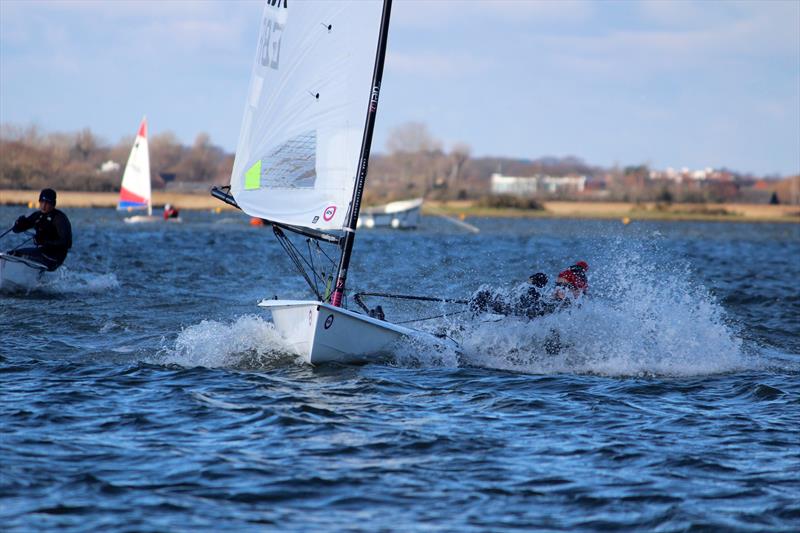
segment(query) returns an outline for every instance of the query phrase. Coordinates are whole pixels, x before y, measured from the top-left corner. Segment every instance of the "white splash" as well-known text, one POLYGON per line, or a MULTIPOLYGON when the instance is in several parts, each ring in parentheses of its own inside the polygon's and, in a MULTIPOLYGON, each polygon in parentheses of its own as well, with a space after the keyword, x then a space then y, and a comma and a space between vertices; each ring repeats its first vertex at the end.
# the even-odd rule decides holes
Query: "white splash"
POLYGON ((519 318, 482 315, 446 325, 447 331, 462 344, 460 362, 468 365, 541 374, 562 373, 595 374, 613 376, 689 376, 725 373, 755 367, 755 362, 744 353, 742 342, 726 320, 724 310, 708 290, 690 280, 694 279, 689 268, 664 260, 651 250, 643 251, 625 242, 626 249, 619 250, 620 244, 607 251, 607 259, 595 258, 590 276, 591 297, 556 313, 531 320, 519 318))
POLYGON ((204 366, 209 368, 226 367, 238 367, 257 368, 287 357, 289 350, 272 323, 254 315, 246 315, 238 318, 231 324, 210 320, 204 320, 199 323, 185 328, 178 334, 172 347, 165 346, 158 354, 157 359, 158 364, 175 364, 186 367, 204 366))
POLYGON ((117 288, 121 285, 114 273, 99 274, 88 272, 71 270, 67 267, 61 267, 52 274, 45 282, 41 289, 48 292, 65 294, 84 293, 97 293, 117 288))

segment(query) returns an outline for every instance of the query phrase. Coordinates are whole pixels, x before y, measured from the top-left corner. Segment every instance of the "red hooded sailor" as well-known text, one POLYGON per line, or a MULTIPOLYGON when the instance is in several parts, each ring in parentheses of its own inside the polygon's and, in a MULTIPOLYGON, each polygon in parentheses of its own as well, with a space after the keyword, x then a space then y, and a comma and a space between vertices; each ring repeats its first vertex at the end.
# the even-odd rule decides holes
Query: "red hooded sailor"
POLYGON ((588 289, 588 283, 586 273, 589 267, 587 261, 578 261, 573 265, 559 273, 556 282, 557 287, 569 289, 575 297, 587 293, 588 289))

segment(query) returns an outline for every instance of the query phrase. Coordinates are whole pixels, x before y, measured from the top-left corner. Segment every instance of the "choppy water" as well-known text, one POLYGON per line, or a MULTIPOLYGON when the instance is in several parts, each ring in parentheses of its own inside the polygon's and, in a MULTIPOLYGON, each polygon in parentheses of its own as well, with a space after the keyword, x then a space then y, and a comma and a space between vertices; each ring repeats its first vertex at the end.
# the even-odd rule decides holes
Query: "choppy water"
MULTIPOLYGON (((374 530, 495 531, 523 529, 725 530, 796 531, 800 518, 800 225, 661 223, 476 219, 481 234, 468 234, 437 218, 427 218, 416 232, 359 231, 350 278, 352 288, 464 298, 485 283, 507 291, 537 269, 552 274, 578 259, 589 260, 592 298, 581 307, 531 323, 511 319, 495 322, 459 314, 424 322, 425 328, 449 331, 463 342, 460 356, 417 344, 398 347, 395 357, 379 365, 307 367, 294 361, 256 303, 260 298, 309 296, 269 231, 249 226, 244 216, 185 212, 183 225, 127 227, 113 210, 71 210, 76 245, 66 264, 42 291, 0 297, 0 525, 10 531, 63 530, 374 530), (556 328, 565 347, 557 356, 547 356, 541 341, 556 328)), ((423 311, 381 301, 391 320, 407 320, 423 311)), ((10 224, 21 210, 0 207, 0 219, 10 224)), ((435 306, 424 311, 435 316, 449 310, 435 306)))

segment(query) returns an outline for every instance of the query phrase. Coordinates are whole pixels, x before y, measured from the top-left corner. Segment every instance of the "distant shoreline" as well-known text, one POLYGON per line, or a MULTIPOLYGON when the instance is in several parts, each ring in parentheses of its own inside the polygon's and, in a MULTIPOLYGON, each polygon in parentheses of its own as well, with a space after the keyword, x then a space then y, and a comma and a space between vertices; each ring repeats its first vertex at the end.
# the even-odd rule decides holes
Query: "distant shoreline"
POLYGON ((422 211, 427 214, 439 214, 448 216, 487 217, 507 217, 618 220, 703 221, 734 222, 767 222, 800 223, 800 205, 726 204, 660 204, 653 202, 634 203, 616 202, 561 201, 543 202, 544 210, 531 210, 500 208, 487 208, 475 206, 472 202, 426 202, 422 211))
MULTIPOLYGON (((647 220, 687 221, 754 222, 771 222, 800 223, 800 206, 786 205, 737 204, 672 204, 609 202, 563 201, 543 202, 544 210, 532 210, 478 207, 472 201, 454 201, 450 202, 426 201, 423 207, 423 214, 459 217, 516 217, 529 218, 647 220)), ((181 209, 192 210, 236 210, 207 194, 194 194, 153 191, 153 206, 159 209, 167 202, 181 209)), ((58 206, 65 208, 85 208, 89 207, 108 208, 117 207, 118 192, 96 192, 58 191, 58 206)), ((35 206, 38 191, 28 190, 0 190, 0 205, 35 206)))

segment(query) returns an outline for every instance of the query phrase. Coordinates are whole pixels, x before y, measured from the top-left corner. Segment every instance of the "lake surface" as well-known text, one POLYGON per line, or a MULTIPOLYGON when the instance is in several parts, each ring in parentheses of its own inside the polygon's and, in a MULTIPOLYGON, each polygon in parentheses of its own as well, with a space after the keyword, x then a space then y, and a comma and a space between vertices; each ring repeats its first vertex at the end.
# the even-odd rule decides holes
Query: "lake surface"
MULTIPOLYGON (((378 365, 307 367, 291 357, 257 302, 264 297, 311 297, 269 229, 252 227, 243 215, 183 212, 184 224, 126 225, 114 210, 70 209, 76 243, 66 262, 41 291, 0 296, 0 516, 4 531, 185 531, 198 530, 509 531, 518 529, 797 531, 800 512, 800 225, 537 220, 469 219, 482 232, 469 234, 440 218, 425 217, 419 231, 359 231, 348 285, 353 289, 465 298, 484 285, 508 292, 536 270, 552 275, 578 260, 588 260, 591 297, 580 306, 530 322, 470 315, 457 306, 414 306, 379 300, 393 322, 446 314, 414 325, 458 337, 461 351, 452 354, 416 343, 398 346, 394 356, 378 365), (549 356, 542 342, 555 329, 563 342, 561 352, 549 356)), ((26 210, 0 206, 0 219, 5 227, 26 210)), ((0 240, 3 249, 21 241, 19 236, 0 240)))

